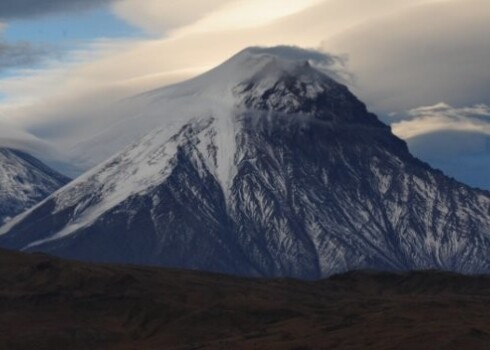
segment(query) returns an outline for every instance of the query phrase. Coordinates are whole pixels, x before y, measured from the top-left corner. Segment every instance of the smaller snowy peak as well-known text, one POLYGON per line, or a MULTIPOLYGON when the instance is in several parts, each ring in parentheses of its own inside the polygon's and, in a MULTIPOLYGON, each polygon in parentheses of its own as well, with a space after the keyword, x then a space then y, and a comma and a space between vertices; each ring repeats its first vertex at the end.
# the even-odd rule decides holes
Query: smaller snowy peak
POLYGON ((28 209, 42 200, 54 192, 67 183, 69 179, 51 169, 35 158, 23 152, 5 148, 0 148, 0 224, 4 223, 14 216, 28 209))

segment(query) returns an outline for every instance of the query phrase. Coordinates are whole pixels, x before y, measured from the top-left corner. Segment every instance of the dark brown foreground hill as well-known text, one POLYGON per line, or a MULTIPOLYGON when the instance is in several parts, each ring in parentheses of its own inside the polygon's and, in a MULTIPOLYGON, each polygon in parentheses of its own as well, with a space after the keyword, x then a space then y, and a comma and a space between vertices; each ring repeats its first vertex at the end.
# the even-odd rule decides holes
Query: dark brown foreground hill
POLYGON ((466 277, 447 273, 425 272, 402 274, 359 272, 337 276, 325 281, 307 282, 288 280, 256 280, 193 272, 122 266, 96 265, 64 261, 41 255, 29 255, 0 251, 0 349, 105 349, 283 349, 290 350, 325 349, 432 349, 490 349, 490 277, 466 277))

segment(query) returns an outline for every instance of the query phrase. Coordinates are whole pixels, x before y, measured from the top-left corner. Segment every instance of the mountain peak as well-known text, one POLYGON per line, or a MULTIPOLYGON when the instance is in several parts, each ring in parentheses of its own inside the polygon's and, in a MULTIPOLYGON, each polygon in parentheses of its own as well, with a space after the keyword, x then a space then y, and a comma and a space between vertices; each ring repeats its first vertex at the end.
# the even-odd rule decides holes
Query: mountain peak
POLYGON ((225 124, 230 122, 229 118, 233 110, 253 110, 257 115, 266 116, 272 112, 290 114, 291 119, 298 116, 336 122, 337 127, 343 124, 354 124, 380 128, 388 128, 384 124, 380 123, 374 115, 368 113, 365 105, 352 94, 347 87, 337 81, 336 68, 340 59, 315 51, 283 46, 270 48, 248 48, 238 53, 217 67, 197 77, 180 83, 150 91, 125 100, 105 113, 107 120, 103 121, 104 126, 96 130, 73 148, 72 158, 88 169, 104 161, 136 140, 140 139, 152 131, 162 128, 161 137, 165 138, 177 133, 182 125, 192 119, 205 115, 221 120, 225 124))
POLYGON ((187 95, 212 97, 220 93, 222 103, 234 103, 233 91, 238 86, 244 84, 257 83, 266 81, 270 83, 276 82, 287 77, 294 77, 312 81, 316 80, 323 81, 328 80, 333 83, 327 76, 314 68, 310 64, 310 56, 306 54, 300 55, 301 49, 284 47, 268 48, 252 47, 243 50, 213 69, 193 79, 175 85, 155 90, 143 95, 159 98, 170 96, 174 97, 187 95))
POLYGON ((182 83, 152 91, 142 95, 145 103, 159 103, 178 100, 191 99, 193 103, 184 103, 186 109, 191 105, 199 105, 206 109, 235 108, 266 112, 273 112, 293 114, 309 114, 318 119, 331 122, 351 122, 380 127, 386 127, 373 115, 368 113, 365 105, 352 94, 347 87, 330 77, 327 67, 334 64, 334 57, 319 52, 284 46, 270 48, 254 47, 245 49, 215 68, 195 78, 182 83))
MULTIPOLYGON (((101 133, 105 142, 121 135, 139 140, 115 155, 0 229, 0 244, 7 248, 46 252, 80 260, 134 263, 188 268, 256 276, 282 276, 317 278, 352 269, 406 270, 435 268, 474 273, 490 271, 490 219, 490 196, 453 181, 411 156, 404 142, 397 138, 343 85, 336 82, 307 59, 290 48, 252 49, 243 51, 212 71, 189 81, 139 96, 121 106, 122 116, 108 133, 101 133)), ((100 143, 95 142, 94 152, 99 152, 100 143)))
POLYGON ((276 55, 265 49, 251 48, 240 53, 225 64, 229 70, 242 70, 240 77, 231 91, 245 107, 260 110, 273 110, 283 112, 301 112, 300 107, 307 101, 313 101, 322 95, 341 89, 342 86, 322 72, 314 68, 307 59, 289 59, 276 55))

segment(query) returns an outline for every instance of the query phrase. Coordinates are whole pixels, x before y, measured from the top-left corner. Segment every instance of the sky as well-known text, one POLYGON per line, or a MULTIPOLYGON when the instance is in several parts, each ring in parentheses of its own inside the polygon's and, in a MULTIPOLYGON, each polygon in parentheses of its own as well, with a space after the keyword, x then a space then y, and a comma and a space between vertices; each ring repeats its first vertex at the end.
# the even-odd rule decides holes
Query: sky
POLYGON ((451 176, 476 186, 490 189, 490 60, 490 26, 490 0, 182 0, 178 1, 148 0, 1 0, 0 5, 0 145, 20 144, 29 134, 29 150, 62 162, 64 149, 76 147, 89 119, 102 118, 110 106, 129 96, 195 76, 219 64, 247 46, 294 45, 342 57, 349 87, 385 122, 392 125, 394 133, 406 140, 413 153, 451 176))

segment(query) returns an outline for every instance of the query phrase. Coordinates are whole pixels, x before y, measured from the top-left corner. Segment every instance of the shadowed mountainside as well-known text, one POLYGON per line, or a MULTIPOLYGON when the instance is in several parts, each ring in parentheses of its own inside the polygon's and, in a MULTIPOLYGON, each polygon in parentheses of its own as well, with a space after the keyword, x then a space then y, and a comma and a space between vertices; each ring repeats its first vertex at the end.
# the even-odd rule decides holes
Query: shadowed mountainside
POLYGON ((5 349, 281 349, 301 350, 320 349, 488 349, 490 345, 490 277, 477 276, 471 277, 439 272, 418 272, 403 274, 368 272, 356 272, 335 276, 325 281, 311 282, 281 279, 273 280, 247 279, 198 272, 111 265, 99 265, 65 261, 38 254, 30 255, 0 251, 0 348, 5 349))

